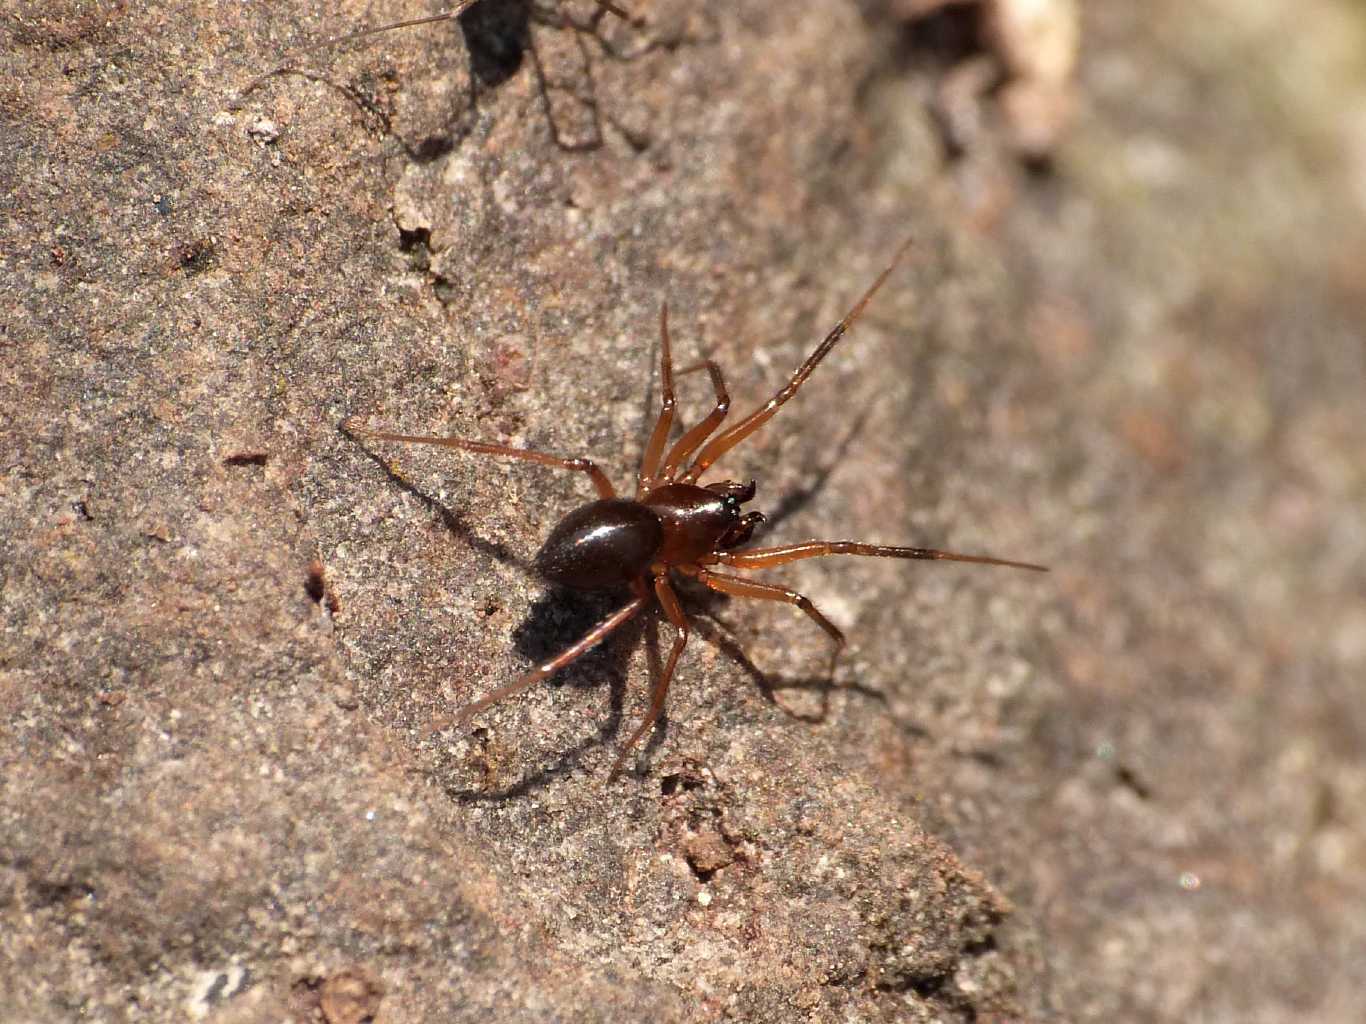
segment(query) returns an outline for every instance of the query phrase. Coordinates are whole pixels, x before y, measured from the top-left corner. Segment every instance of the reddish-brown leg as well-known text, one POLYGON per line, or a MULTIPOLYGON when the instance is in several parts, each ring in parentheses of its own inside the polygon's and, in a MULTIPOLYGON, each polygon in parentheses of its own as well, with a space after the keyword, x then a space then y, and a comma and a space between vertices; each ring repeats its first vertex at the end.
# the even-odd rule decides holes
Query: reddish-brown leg
POLYGON ((369 430, 353 426, 349 420, 342 424, 342 429, 348 433, 378 440, 431 445, 476 453, 522 460, 552 467, 586 473, 592 481, 600 497, 606 499, 615 497, 615 491, 607 477, 591 460, 582 458, 567 459, 536 451, 454 437, 416 436, 369 430))
MULTIPOLYGON (((454 716, 454 724, 465 726, 472 718, 492 705, 527 689, 570 664, 640 612, 650 598, 642 585, 633 600, 597 625, 580 640, 553 658, 520 677, 460 709, 454 716)), ((447 719, 427 727, 429 732, 439 731, 451 721, 447 719)))
POLYGON ((678 466, 682 463, 717 429, 727 416, 730 404, 730 400, 721 370, 717 363, 709 359, 687 368, 679 373, 689 373, 705 367, 710 375, 716 398, 716 404, 711 413, 680 438, 669 452, 659 475, 662 481, 672 481, 678 466))
POLYGON ((683 435, 670 450, 661 469, 660 461, 673 421, 676 402, 673 381, 670 336, 668 331, 666 302, 661 311, 661 412, 648 441, 637 476, 636 500, 642 499, 646 492, 659 484, 671 481, 678 464, 687 458, 723 421, 729 409, 729 397, 720 368, 713 360, 705 360, 679 371, 680 376, 705 368, 709 372, 716 396, 716 406, 706 418, 683 435))
POLYGON ((640 499, 648 488, 654 484, 656 474, 672 425, 676 403, 673 380, 670 337, 668 327, 668 301, 662 304, 660 318, 661 346, 661 410, 644 451, 637 475, 636 500, 640 499))
POLYGON ((885 546, 847 541, 819 541, 813 540, 789 545, 740 551, 716 552, 713 556, 717 561, 728 566, 744 569, 758 569, 774 567, 802 559, 841 554, 923 560, 945 560, 1012 567, 1043 572, 1049 571, 1045 566, 984 556, 962 554, 926 548, 885 546))
POLYGON ((911 243, 908 239, 897 252, 892 261, 845 316, 831 331, 799 368, 790 380, 762 407, 706 444, 688 469, 677 478, 680 482, 693 483, 720 457, 743 441, 767 422, 783 404, 790 400, 818 365, 860 317, 867 305, 899 262, 911 243))
POLYGON ((795 591, 779 586, 754 581, 744 578, 715 573, 705 568, 695 569, 695 575, 709 588, 735 596, 784 602, 796 606, 804 612, 826 632, 835 644, 830 665, 833 671, 834 659, 846 644, 844 634, 817 609, 807 597, 795 591))
POLYGON ((618 774, 631 751, 657 721, 662 713, 673 674, 690 634, 690 629, 687 618, 675 593, 669 583, 666 574, 655 578, 655 593, 667 616, 678 632, 663 670, 652 688, 650 705, 644 720, 623 746, 609 774, 609 781, 618 774))

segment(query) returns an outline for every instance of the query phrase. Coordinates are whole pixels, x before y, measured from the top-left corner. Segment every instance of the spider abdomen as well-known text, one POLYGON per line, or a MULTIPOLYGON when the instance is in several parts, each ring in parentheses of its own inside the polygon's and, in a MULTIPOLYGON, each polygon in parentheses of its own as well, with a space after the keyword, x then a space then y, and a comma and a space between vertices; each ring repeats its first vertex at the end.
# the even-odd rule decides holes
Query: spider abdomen
POLYGON ((639 502, 621 499, 605 499, 576 508, 557 524, 534 559, 537 572, 549 582, 577 589, 604 589, 632 583, 644 575, 660 549, 664 538, 664 526, 658 514, 639 502))

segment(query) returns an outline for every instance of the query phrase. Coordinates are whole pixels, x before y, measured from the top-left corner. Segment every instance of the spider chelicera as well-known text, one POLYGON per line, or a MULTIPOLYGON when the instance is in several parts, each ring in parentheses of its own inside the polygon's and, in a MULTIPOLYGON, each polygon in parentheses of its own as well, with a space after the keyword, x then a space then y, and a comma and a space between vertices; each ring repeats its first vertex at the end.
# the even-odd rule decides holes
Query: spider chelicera
POLYGON ((767 569, 803 559, 839 554, 925 560, 948 560, 1048 571, 1040 565, 918 547, 889 546, 850 541, 810 541, 740 551, 765 516, 741 507, 755 496, 756 482, 719 481, 703 484, 700 479, 718 459, 758 430, 788 401, 855 322, 910 245, 909 241, 857 302, 771 399, 744 419, 717 434, 729 410, 729 396, 719 366, 709 359, 679 373, 706 369, 715 389, 716 405, 704 419, 669 446, 676 404, 666 304, 660 312, 662 408, 644 450, 632 499, 619 497, 605 474, 588 458, 564 458, 537 451, 454 437, 415 436, 341 425, 348 434, 380 440, 441 446, 478 454, 517 459, 586 474, 599 498, 570 512, 558 523, 535 558, 535 568, 547 582, 583 590, 630 588, 632 599, 559 654, 529 672, 460 709, 454 720, 462 725, 492 705, 525 690, 568 665, 644 609, 653 595, 678 632, 661 673, 653 685, 648 712, 619 753, 610 776, 615 776, 632 749, 660 718, 674 671, 690 635, 689 623, 670 580, 675 572, 728 595, 783 602, 798 607, 829 635, 837 653, 846 643, 843 633, 803 595, 784 587, 718 571, 715 567, 745 570, 767 569))

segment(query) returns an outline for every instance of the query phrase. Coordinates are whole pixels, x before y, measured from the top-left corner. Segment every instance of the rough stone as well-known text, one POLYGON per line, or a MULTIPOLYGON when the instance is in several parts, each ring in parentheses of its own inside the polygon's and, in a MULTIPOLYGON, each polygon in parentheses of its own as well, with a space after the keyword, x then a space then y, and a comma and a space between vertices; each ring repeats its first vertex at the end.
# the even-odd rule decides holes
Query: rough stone
MULTIPOLYGON (((1366 704, 1366 450, 1361 10, 1348 2, 1084 4, 1075 123, 1044 167, 1020 168, 987 96, 981 133, 950 161, 927 110, 951 54, 885 3, 632 0, 633 23, 597 22, 590 3, 501 4, 500 25, 432 25, 300 60, 312 70, 235 94, 288 48, 352 29, 383 4, 105 4, 20 0, 0 20, 0 1018, 18 1021, 701 1021, 1348 1021, 1366 987, 1366 704), (604 617, 612 599, 547 593, 526 568, 540 540, 585 488, 546 470, 347 438, 340 422, 469 435, 594 457, 625 485, 652 410, 659 302, 668 298, 680 360, 710 354, 726 368, 737 410, 767 397, 910 235, 917 249, 794 404, 719 469, 758 482, 771 538, 854 537, 992 552, 1051 564, 1049 577, 973 567, 830 558, 773 573, 809 594, 854 641, 827 689, 823 636, 793 610, 684 593, 698 626, 671 693, 669 720, 623 779, 605 780, 670 628, 642 620, 555 680, 459 729, 429 727, 604 617)), ((684 378, 683 407, 703 408, 706 381, 684 378)))

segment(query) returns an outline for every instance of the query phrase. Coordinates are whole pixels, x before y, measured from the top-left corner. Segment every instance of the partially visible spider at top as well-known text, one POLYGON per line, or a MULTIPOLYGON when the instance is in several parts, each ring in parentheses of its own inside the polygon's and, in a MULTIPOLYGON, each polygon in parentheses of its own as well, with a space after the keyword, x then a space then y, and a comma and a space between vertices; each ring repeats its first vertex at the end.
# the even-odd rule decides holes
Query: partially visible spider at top
POLYGON ((531 687, 564 668, 657 600, 677 632, 666 662, 651 691, 648 712, 621 749, 607 778, 616 778, 631 751, 661 717, 673 674, 690 636, 689 620, 672 585, 675 575, 693 578, 711 589, 728 595, 788 603, 804 611, 833 641, 832 659, 846 643, 844 634, 803 595, 786 587, 717 570, 765 570, 803 559, 842 554, 904 559, 960 561, 1045 572, 1044 566, 987 556, 844 540, 817 540, 745 549, 764 514, 742 508, 756 496, 757 481, 703 480, 715 462, 759 430, 789 401, 853 325, 911 245, 910 240, 788 380, 764 405, 723 430, 731 403, 720 367, 709 358, 678 373, 707 370, 715 392, 715 407, 669 446, 676 406, 667 303, 661 309, 661 409, 645 447, 631 497, 622 497, 594 461, 457 437, 420 436, 356 427, 350 419, 340 426, 348 435, 386 441, 440 446, 483 455, 515 459, 585 474, 598 497, 568 513, 555 527, 536 556, 533 565, 546 582, 580 590, 629 589, 631 598, 575 643, 539 666, 460 709, 453 720, 462 726, 488 708, 531 687))
MULTIPOLYGON (((603 121, 616 128, 634 149, 643 149, 648 143, 637 130, 629 129, 601 108, 596 95, 595 77, 584 36, 595 40, 603 55, 618 60, 632 60, 658 47, 676 44, 676 39, 648 39, 638 47, 620 48, 609 40, 604 23, 638 27, 646 23, 615 0, 582 0, 592 11, 576 17, 565 4, 568 0, 553 0, 553 6, 544 9, 530 0, 463 0, 436 14, 396 21, 325 39, 294 51, 289 61, 258 75, 237 92, 231 104, 236 108, 273 76, 294 75, 317 81, 326 81, 321 74, 293 63, 303 57, 395 31, 457 20, 464 34, 470 61, 469 104, 472 111, 482 90, 496 88, 518 71, 529 53, 553 140, 559 148, 573 152, 598 148, 603 142, 603 121), (579 50, 586 80, 581 86, 552 82, 531 38, 532 23, 570 30, 579 50), (586 109, 590 124, 585 137, 576 140, 565 136, 558 125, 550 94, 567 94, 586 109)), ((388 114, 354 88, 330 82, 361 108, 379 117, 389 135, 394 133, 388 114)), ((433 139, 409 148, 413 155, 426 160, 448 148, 448 140, 433 139)))

